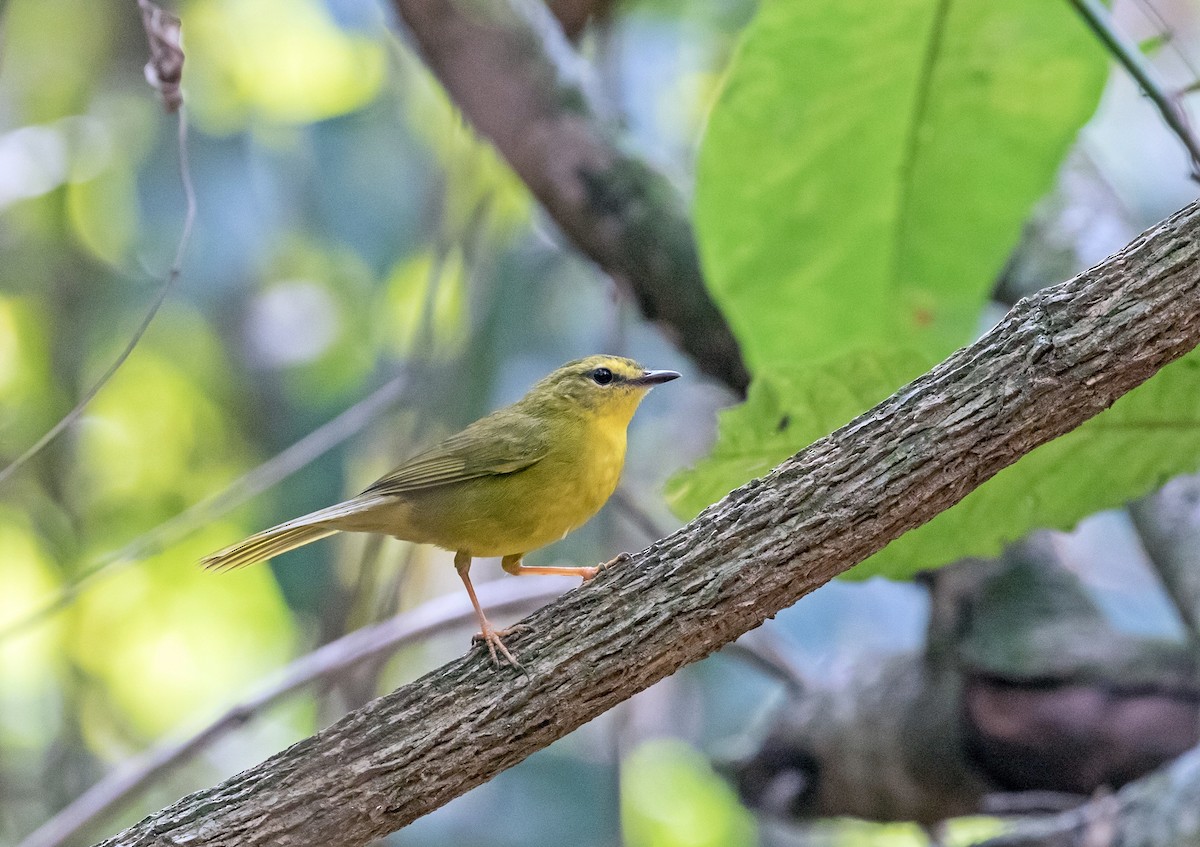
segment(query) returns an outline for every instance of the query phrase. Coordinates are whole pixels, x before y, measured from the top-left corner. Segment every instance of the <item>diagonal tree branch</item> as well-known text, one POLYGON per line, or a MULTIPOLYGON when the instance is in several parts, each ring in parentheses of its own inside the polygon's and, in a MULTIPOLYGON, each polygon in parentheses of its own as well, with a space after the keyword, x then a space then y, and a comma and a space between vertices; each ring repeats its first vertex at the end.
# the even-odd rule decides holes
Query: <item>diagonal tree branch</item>
POLYGON ((634 296, 644 315, 667 329, 703 370, 743 394, 750 379, 734 336, 706 290, 685 200, 667 178, 621 147, 616 129, 599 116, 590 94, 583 63, 544 4, 534 0, 394 0, 427 63, 477 130, 491 140, 573 243, 634 296))
POLYGON ((509 640, 529 674, 493 669, 478 650, 346 716, 325 730, 213 788, 195 793, 119 834, 105 845, 359 845, 404 825, 506 769, 630 696, 725 644, 948 507, 1022 455, 1083 423, 1200 341, 1200 206, 1191 205, 1091 271, 1020 301, 992 331, 870 410, 730 495, 674 534, 526 619, 530 629, 509 640))

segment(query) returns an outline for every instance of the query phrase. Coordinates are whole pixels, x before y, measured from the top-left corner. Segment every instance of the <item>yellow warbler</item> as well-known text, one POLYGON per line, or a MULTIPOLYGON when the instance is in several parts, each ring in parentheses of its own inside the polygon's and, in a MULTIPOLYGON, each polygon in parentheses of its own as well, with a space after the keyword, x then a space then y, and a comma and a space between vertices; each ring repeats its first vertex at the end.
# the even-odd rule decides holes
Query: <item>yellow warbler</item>
POLYGON ((515 666, 516 661, 501 639, 509 631, 492 628, 479 603, 468 574, 473 557, 501 556, 504 570, 513 574, 571 574, 590 580, 602 567, 531 567, 520 564, 524 554, 564 537, 595 514, 615 490, 624 463, 627 427, 639 403, 651 387, 679 377, 673 370, 648 370, 628 358, 598 355, 567 363, 534 385, 522 399, 479 420, 430 449, 411 458, 352 499, 265 530, 202 560, 204 567, 226 570, 255 563, 340 531, 377 532, 412 542, 433 544, 455 552, 455 565, 478 615, 482 639, 495 662, 498 653, 515 666))

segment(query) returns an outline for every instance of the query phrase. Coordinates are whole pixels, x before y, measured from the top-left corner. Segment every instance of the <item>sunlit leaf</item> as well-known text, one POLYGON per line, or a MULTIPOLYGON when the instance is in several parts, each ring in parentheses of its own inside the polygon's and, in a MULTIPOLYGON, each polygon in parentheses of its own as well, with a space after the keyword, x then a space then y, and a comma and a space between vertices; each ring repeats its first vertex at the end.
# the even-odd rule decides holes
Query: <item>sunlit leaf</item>
MULTIPOLYGON (((52 566, 51 560, 25 519, 6 509, 0 511, 0 560, 3 564, 5 591, 0 593, 0 628, 21 618, 29 608, 33 608, 49 599, 59 586, 60 581, 52 566)), ((57 626, 34 628, 21 635, 0 643, 0 676, 4 680, 0 690, 7 693, 16 688, 23 688, 54 674, 52 652, 57 645, 57 626)))
POLYGON ((1096 106, 1108 60, 1068 5, 1031 0, 997 3, 976 0, 899 0, 891 3, 766 0, 745 34, 704 138, 698 169, 696 221, 706 276, 752 367, 815 361, 849 349, 895 343, 940 357, 973 337, 982 305, 1015 242, 1032 204, 1047 190, 1069 144, 1096 106))
MULTIPOLYGON (((1033 451, 967 496, 962 502, 906 534, 847 574, 858 579, 878 574, 899 578, 967 556, 991 556, 1005 544, 1037 528, 1069 529, 1087 514, 1121 505, 1175 475, 1200 468, 1200 355, 1193 354, 1171 365, 1083 426, 1033 451)), ((845 356, 820 371, 804 368, 770 370, 754 381, 746 404, 722 413, 719 439, 710 457, 673 479, 669 493, 678 511, 690 515, 862 412, 900 387, 905 380, 928 367, 918 356, 894 352, 845 356)))
POLYGON ((52 411, 58 400, 56 385, 50 373, 50 357, 46 327, 46 316, 31 298, 0 298, 0 452, 18 455, 52 423, 52 411))
POLYGON ((285 124, 300 124, 325 119, 359 109, 374 98, 381 88, 385 67, 385 48, 381 38, 339 28, 319 0, 193 0, 181 9, 187 54, 186 87, 189 99, 200 120, 215 131, 239 129, 254 117, 285 124))
MULTIPOLYGON (((220 367, 220 355, 188 333, 186 322, 165 314, 163 325, 152 328, 153 338, 148 337, 88 408, 77 429, 76 464, 71 470, 70 500, 86 514, 86 535, 95 543, 119 546, 141 531, 220 488, 243 467, 244 456, 240 440, 231 431, 223 411, 204 383, 205 370, 220 367), (157 342, 168 336, 181 359, 190 351, 204 351, 190 367, 155 349, 157 342)), ((108 362, 110 352, 96 358, 108 362)))
POLYGON ((11 89, 22 94, 17 120, 24 123, 42 123, 81 111, 109 56, 114 25, 118 19, 109 3, 98 0, 11 0, 1 8, 4 14, 3 45, 4 78, 11 89))
POLYGON ((74 230, 85 247, 96 257, 110 264, 119 266, 124 263, 138 227, 138 213, 135 194, 134 175, 129 162, 115 162, 100 175, 87 181, 71 184, 68 194, 68 211, 74 230))
POLYGON ((463 331, 466 321, 465 271, 461 249, 450 249, 440 255, 430 251, 423 251, 398 263, 392 270, 386 282, 383 327, 387 344, 399 354, 427 356, 453 353, 465 343, 466 335, 463 331))
POLYGON ((852 419, 934 364, 917 354, 900 350, 883 351, 859 351, 826 363, 822 368, 795 367, 771 369, 758 376, 750 386, 747 402, 719 413, 718 439, 710 455, 693 468, 680 473, 671 480, 666 493, 677 511, 690 517, 744 482, 764 474, 787 457, 852 419))
POLYGON ((78 607, 72 652, 78 662, 107 686, 110 696, 140 731, 151 737, 184 723, 194 724, 254 685, 261 677, 286 659, 292 642, 291 619, 268 568, 249 568, 227 574, 215 574, 197 567, 198 558, 218 547, 231 533, 229 527, 214 525, 137 568, 123 570, 100 583, 83 596, 78 607))
POLYGON ((747 847, 756 843, 754 819, 739 803, 732 788, 714 772, 708 760, 697 751, 678 741, 661 740, 644 743, 624 760, 621 767, 621 821, 626 843, 633 847, 747 847))
MULTIPOLYGON (((60 121, 56 128, 69 145, 70 156, 66 211, 73 233, 93 256, 112 265, 126 266, 143 222, 137 194, 136 175, 157 136, 157 115, 151 102, 144 97, 107 98, 95 107, 93 113, 85 118, 60 121)), ((179 219, 184 213, 180 202, 179 219)))

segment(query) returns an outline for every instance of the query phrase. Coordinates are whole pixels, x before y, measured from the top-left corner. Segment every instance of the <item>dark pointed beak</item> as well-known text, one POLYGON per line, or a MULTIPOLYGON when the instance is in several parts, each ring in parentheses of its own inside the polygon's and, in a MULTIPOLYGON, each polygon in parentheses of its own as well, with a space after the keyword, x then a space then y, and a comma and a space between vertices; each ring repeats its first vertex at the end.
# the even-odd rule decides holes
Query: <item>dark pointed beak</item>
POLYGON ((680 373, 670 370, 647 370, 644 374, 629 381, 631 384, 639 386, 652 386, 671 381, 681 376, 680 373))

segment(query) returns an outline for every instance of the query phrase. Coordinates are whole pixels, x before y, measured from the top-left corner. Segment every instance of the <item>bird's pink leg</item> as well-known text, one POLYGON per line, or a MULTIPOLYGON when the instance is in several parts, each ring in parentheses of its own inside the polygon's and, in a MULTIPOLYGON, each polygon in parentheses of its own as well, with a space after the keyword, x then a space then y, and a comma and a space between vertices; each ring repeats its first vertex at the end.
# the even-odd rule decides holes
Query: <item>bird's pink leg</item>
POLYGON ((594 566, 572 567, 536 566, 526 566, 521 564, 522 554, 518 554, 507 556, 502 559, 502 566, 505 571, 514 575, 562 575, 579 577, 585 582, 591 580, 602 570, 613 565, 627 561, 632 557, 627 553, 620 553, 611 560, 594 566))
POLYGON ((525 627, 520 626, 499 630, 493 627, 487 619, 479 602, 468 573, 471 562, 471 554, 460 550, 455 557, 455 566, 464 584, 479 621, 481 631, 472 639, 477 642, 481 641, 486 644, 493 663, 499 666, 501 654, 510 665, 518 668, 522 667, 502 641, 502 637, 525 627))

